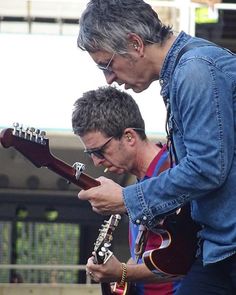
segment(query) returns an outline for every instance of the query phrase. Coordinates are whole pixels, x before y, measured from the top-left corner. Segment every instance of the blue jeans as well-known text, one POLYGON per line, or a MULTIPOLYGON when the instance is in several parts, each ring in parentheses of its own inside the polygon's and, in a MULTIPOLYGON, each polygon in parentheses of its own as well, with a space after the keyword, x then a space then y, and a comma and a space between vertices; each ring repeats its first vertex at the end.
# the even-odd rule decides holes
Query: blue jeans
POLYGON ((217 263, 210 264, 206 266, 203 266, 201 257, 198 257, 191 269, 184 279, 183 279, 179 288, 175 295, 230 295, 236 295, 236 254, 230 257, 217 263))

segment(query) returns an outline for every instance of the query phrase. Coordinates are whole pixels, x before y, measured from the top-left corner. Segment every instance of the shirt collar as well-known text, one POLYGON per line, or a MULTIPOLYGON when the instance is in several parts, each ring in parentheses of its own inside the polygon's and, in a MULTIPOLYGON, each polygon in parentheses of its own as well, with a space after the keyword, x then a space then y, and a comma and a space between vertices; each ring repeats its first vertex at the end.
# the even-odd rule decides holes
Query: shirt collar
POLYGON ((180 33, 175 40, 168 52, 164 60, 164 62, 160 73, 160 77, 159 82, 162 88, 161 93, 161 95, 165 98, 167 89, 166 88, 170 79, 172 73, 176 58, 177 58, 178 54, 181 49, 188 41, 188 40, 192 38, 191 36, 182 31, 180 33))
POLYGON ((146 173, 145 177, 152 177, 155 170, 155 168, 158 162, 163 154, 167 149, 167 146, 165 145, 164 144, 162 148, 152 161, 149 166, 146 173))

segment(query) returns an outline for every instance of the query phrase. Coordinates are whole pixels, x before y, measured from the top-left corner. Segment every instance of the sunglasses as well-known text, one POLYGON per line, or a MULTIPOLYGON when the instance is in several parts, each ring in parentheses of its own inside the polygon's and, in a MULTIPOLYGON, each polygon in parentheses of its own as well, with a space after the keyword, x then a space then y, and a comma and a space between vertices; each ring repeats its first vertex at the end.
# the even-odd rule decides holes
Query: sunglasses
POLYGON ((105 75, 108 74, 106 75, 111 75, 109 74, 113 73, 112 66, 112 62, 116 54, 117 53, 113 53, 112 57, 111 58, 107 64, 108 65, 101 64, 97 64, 97 67, 101 70, 102 70, 105 75))
POLYGON ((109 142, 114 138, 112 137, 110 137, 103 145, 97 148, 87 149, 84 150, 84 153, 88 154, 90 157, 94 156, 100 159, 105 159, 104 154, 105 148, 109 142))

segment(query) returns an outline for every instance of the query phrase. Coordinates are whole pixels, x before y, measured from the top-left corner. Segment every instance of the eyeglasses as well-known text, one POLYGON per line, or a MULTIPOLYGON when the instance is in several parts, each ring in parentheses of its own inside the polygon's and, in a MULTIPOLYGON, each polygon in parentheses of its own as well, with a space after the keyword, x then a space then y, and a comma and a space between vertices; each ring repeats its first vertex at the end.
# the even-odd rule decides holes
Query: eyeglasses
POLYGON ((104 156, 104 152, 105 148, 109 142, 114 138, 112 137, 110 137, 103 145, 97 148, 87 149, 84 150, 84 152, 90 156, 90 157, 95 156, 100 159, 104 159, 105 158, 104 156))
POLYGON ((112 66, 112 62, 116 53, 113 53, 112 57, 111 58, 107 64, 108 65, 101 64, 97 64, 97 67, 101 70, 102 70, 105 75, 107 74, 108 75, 112 73, 113 73, 112 66))

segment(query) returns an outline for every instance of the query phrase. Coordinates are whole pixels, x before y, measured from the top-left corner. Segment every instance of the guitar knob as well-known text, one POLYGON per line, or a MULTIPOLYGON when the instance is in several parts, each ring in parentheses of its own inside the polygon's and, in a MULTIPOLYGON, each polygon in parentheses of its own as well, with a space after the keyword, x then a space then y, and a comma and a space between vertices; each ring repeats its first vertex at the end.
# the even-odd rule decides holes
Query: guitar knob
POLYGON ((19 128, 19 137, 24 137, 23 126, 23 124, 20 124, 18 130, 19 128))
POLYGON ((110 243, 104 243, 104 247, 108 248, 112 245, 110 243))
POLYGON ((45 131, 41 131, 40 134, 43 139, 46 135, 46 132, 45 131))
POLYGON ((18 131, 19 123, 18 122, 14 122, 13 124, 14 130, 13 131, 13 135, 17 135, 18 131))
POLYGON ((19 127, 19 123, 18 122, 14 122, 13 125, 14 129, 17 129, 19 127))
POLYGON ((27 127, 25 130, 25 138, 29 140, 31 135, 30 131, 30 127, 27 127))
POLYGON ((107 251, 106 247, 102 247, 101 250, 103 253, 107 252, 107 251))
POLYGON ((99 251, 98 254, 100 257, 104 257, 105 253, 101 251, 99 251))

